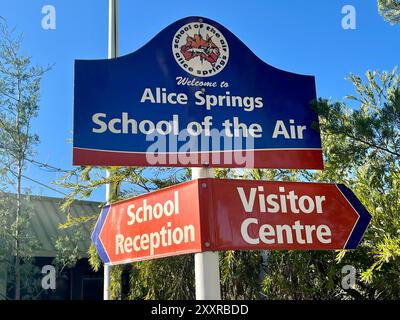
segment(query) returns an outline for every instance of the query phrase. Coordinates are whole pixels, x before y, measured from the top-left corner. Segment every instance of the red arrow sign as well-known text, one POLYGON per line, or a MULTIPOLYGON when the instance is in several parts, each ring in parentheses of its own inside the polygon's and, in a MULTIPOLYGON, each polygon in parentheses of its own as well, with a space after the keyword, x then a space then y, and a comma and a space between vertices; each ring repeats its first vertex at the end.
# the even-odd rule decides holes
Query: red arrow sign
POLYGON ((279 182, 210 179, 203 182, 203 186, 200 190, 200 199, 213 199, 204 204, 202 219, 202 240, 210 243, 209 250, 278 249, 296 249, 294 250, 356 248, 371 218, 369 214, 351 191, 343 185, 315 183, 279 182))
POLYGON ((123 201, 104 207, 92 236, 92 238, 104 263, 116 264, 152 258, 205 251, 263 249, 291 249, 300 250, 319 249, 324 250, 345 248, 350 249, 356 248, 371 218, 369 214, 349 189, 342 185, 315 183, 275 182, 239 180, 199 179, 123 201))
POLYGON ((198 191, 198 184, 195 180, 136 197, 112 204, 103 208, 91 239, 95 244, 102 260, 106 263, 116 264, 147 259, 201 251, 200 222, 198 191))

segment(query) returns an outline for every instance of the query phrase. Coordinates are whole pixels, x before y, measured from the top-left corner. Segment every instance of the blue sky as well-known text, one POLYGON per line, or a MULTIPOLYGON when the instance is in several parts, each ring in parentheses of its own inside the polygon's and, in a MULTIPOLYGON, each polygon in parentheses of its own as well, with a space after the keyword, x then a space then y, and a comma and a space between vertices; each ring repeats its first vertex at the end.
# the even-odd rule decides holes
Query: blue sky
MULTIPOLYGON (((331 0, 327 1, 315 0, 227 0, 194 2, 190 1, 141 1, 119 0, 120 20, 120 55, 126 54, 138 49, 169 24, 183 17, 195 15, 202 16, 215 20, 229 29, 237 36, 258 56, 266 62, 278 68, 297 73, 316 75, 318 96, 338 100, 353 92, 352 85, 344 78, 350 73, 364 75, 368 69, 391 70, 399 64, 400 40, 400 26, 392 26, 379 16, 375 0, 331 0), (340 22, 344 16, 341 12, 343 5, 353 5, 356 10, 356 30, 344 30, 340 22)), ((24 37, 22 48, 24 53, 32 57, 34 62, 41 65, 55 64, 53 69, 43 79, 41 91, 41 107, 39 116, 34 122, 34 131, 39 134, 41 142, 38 148, 37 160, 62 168, 72 168, 72 145, 66 141, 72 137, 73 93, 73 59, 95 59, 107 57, 107 0, 0 0, 0 15, 24 37), (56 30, 44 30, 40 24, 44 15, 40 12, 45 5, 53 5, 56 10, 56 30)), ((25 175, 49 185, 59 175, 44 172, 31 165, 25 175)), ((25 180, 25 186, 33 187, 33 193, 54 196, 61 195, 25 180)), ((104 200, 104 190, 100 190, 93 195, 92 200, 104 200)))

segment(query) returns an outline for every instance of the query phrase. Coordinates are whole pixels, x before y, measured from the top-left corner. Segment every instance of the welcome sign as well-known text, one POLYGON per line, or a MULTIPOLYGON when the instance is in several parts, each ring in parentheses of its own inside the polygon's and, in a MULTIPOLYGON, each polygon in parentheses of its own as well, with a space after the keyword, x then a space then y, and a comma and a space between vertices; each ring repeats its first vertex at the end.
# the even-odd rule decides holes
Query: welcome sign
POLYGON ((323 169, 320 133, 314 129, 313 124, 318 122, 317 114, 312 110, 310 103, 316 98, 315 81, 313 76, 300 75, 276 69, 261 60, 235 36, 221 25, 209 19, 198 17, 189 17, 171 24, 140 49, 130 54, 113 59, 101 60, 76 60, 75 68, 73 165, 151 166, 184 166, 237 167, 323 169))

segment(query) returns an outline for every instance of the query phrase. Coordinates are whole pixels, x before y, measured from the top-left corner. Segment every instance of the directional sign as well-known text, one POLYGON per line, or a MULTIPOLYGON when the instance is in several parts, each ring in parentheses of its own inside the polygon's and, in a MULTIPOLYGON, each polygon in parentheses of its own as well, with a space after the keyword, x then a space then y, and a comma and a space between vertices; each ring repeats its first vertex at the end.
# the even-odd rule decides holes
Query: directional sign
POLYGON ((187 253, 224 250, 274 250, 312 250, 355 249, 360 241, 370 220, 371 216, 351 191, 343 185, 337 184, 257 181, 212 179, 207 178, 195 180, 137 197, 112 204, 103 208, 91 239, 95 244, 101 258, 106 263, 115 264, 187 253))
POLYGON ((75 66, 73 161, 74 165, 157 166, 178 166, 191 167, 207 165, 211 167, 241 167, 319 169, 323 167, 320 135, 317 130, 318 118, 310 104, 316 97, 315 80, 313 76, 301 75, 277 69, 264 62, 259 58, 225 27, 209 19, 198 17, 189 17, 171 24, 140 49, 130 54, 113 59, 101 60, 76 60, 75 66))
POLYGON ((199 201, 197 181, 193 180, 189 182, 150 193, 135 198, 122 201, 103 207, 96 226, 92 234, 92 240, 96 247, 100 257, 104 263, 115 264, 126 263, 145 259, 162 257, 186 253, 201 252, 199 201))
POLYGON ((204 183, 206 187, 200 189, 200 199, 205 201, 201 216, 208 224, 202 231, 203 240, 210 243, 209 250, 283 249, 308 250, 318 249, 322 250, 335 249, 356 249, 371 218, 371 216, 349 188, 339 184, 281 182, 207 179, 204 183))

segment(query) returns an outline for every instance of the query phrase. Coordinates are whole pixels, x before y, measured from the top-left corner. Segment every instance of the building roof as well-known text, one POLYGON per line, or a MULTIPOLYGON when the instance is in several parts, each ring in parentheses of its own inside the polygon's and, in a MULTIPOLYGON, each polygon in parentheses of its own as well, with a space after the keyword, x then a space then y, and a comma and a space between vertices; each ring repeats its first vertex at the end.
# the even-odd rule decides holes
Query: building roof
MULTIPOLYGON (((75 230, 73 228, 59 229, 60 225, 65 223, 67 219, 66 213, 61 211, 59 207, 62 203, 64 199, 44 196, 32 196, 23 200, 29 202, 29 206, 32 207, 31 226, 31 230, 39 244, 40 249, 34 252, 34 256, 48 257, 52 257, 56 256, 56 246, 55 248, 56 239, 61 236, 73 236, 75 230)), ((70 210, 71 217, 81 217, 88 216, 100 213, 99 203, 90 201, 73 201, 70 210)), ((84 224, 81 230, 82 238, 78 243, 79 254, 82 256, 87 256, 88 249, 90 245, 90 241, 91 229, 93 220, 84 224)))

